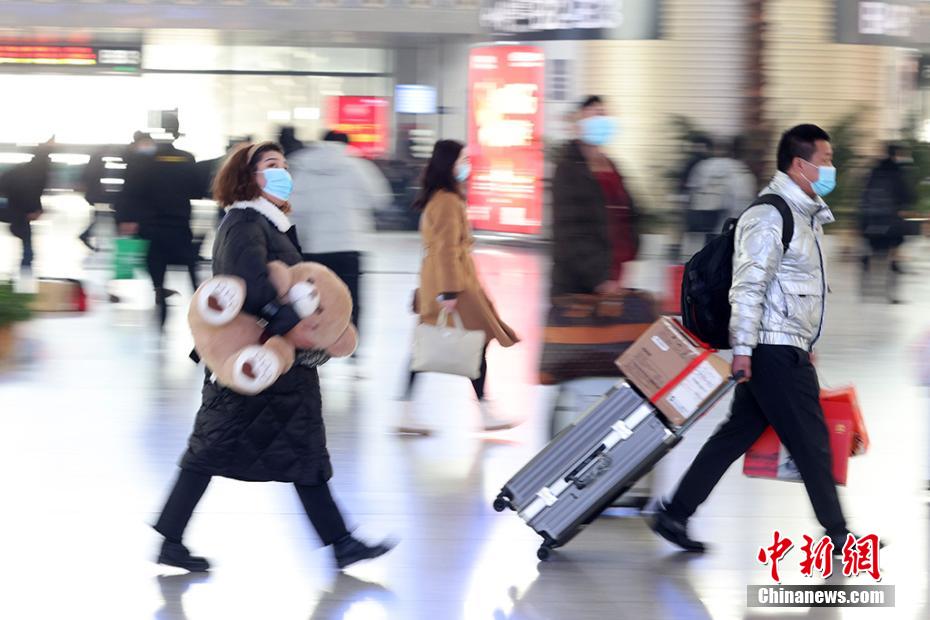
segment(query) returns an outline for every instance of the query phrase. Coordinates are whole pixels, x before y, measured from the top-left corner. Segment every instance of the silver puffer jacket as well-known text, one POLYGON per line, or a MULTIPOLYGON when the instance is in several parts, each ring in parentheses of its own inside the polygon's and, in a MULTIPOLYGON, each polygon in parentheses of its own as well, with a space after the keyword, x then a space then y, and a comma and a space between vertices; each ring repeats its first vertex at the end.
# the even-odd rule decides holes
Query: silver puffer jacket
POLYGON ((730 325, 730 340, 735 355, 750 355, 757 344, 788 345, 811 351, 821 334, 825 309, 826 271, 822 249, 823 225, 835 221, 831 212, 823 199, 809 197, 784 173, 778 172, 770 184, 759 195, 776 193, 785 199, 794 216, 794 234, 787 252, 782 252, 782 217, 774 206, 763 205, 750 208, 740 218, 736 229, 732 284, 729 295, 732 311, 730 325))

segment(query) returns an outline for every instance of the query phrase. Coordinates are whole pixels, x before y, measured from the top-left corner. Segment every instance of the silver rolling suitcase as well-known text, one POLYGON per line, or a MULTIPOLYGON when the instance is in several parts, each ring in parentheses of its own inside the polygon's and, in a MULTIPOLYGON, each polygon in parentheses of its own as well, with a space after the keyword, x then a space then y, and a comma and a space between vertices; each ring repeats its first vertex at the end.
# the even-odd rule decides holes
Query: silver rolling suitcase
POLYGON ((576 423, 564 429, 535 457, 506 483, 494 502, 494 509, 500 512, 507 508, 517 511, 520 517, 544 539, 537 555, 541 561, 548 559, 551 550, 566 544, 649 471, 683 438, 683 434, 735 384, 732 380, 725 385, 681 428, 670 427, 650 403, 628 383, 620 381, 576 423))
MULTIPOLYGON (((563 430, 578 421, 612 388, 621 380, 617 377, 587 377, 564 382, 559 385, 559 390, 551 416, 549 440, 555 437, 563 430)), ((651 471, 637 481, 635 485, 618 498, 611 504, 611 508, 631 508, 639 511, 644 510, 652 496, 655 471, 651 471)))

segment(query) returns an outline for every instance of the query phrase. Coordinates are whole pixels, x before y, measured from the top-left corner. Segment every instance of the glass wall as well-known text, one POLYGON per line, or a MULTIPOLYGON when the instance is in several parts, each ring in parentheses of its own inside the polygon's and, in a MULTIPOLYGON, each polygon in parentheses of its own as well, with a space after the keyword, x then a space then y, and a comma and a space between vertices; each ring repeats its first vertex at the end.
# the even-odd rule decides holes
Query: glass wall
POLYGON ((37 143, 54 134, 59 142, 84 144, 127 143, 134 131, 148 128, 148 111, 178 109, 183 136, 178 145, 192 151, 199 159, 223 155, 228 137, 250 135, 259 138, 274 138, 281 124, 295 125, 301 138, 314 139, 325 127, 327 98, 342 95, 389 97, 393 92, 393 51, 381 49, 224 46, 201 42, 155 43, 144 46, 145 69, 141 75, 64 75, 49 73, 0 73, 0 132, 0 143, 37 143))

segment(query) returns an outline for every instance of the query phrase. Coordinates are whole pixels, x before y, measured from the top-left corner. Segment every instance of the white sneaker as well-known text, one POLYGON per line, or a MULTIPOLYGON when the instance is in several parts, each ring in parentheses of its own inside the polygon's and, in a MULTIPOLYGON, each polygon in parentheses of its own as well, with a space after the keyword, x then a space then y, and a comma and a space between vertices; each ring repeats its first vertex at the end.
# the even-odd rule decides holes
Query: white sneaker
POLYGON ((493 401, 484 399, 477 402, 479 407, 482 419, 483 430, 489 432, 505 430, 513 428, 524 422, 526 419, 507 418, 499 414, 498 409, 493 401))
POLYGON ((409 435, 428 436, 432 434, 433 430, 423 423, 416 419, 414 402, 408 400, 400 401, 401 415, 398 424, 394 427, 394 431, 399 434, 409 435))

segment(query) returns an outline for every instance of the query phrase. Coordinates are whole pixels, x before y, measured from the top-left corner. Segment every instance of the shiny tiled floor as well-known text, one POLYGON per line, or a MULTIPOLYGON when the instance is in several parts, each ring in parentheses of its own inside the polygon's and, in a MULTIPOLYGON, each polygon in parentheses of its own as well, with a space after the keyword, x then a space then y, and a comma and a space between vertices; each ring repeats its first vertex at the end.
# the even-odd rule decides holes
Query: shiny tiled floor
MULTIPOLYGON (((201 371, 186 358, 190 345, 180 301, 164 342, 152 332, 148 288, 143 282, 122 286, 123 305, 103 302, 106 258, 89 259, 74 238, 84 216, 80 203, 62 198, 38 230, 39 274, 84 276, 98 301, 85 317, 43 317, 24 327, 18 366, 0 373, 0 468, 3 474, 0 618, 227 619, 473 619, 570 620, 587 618, 726 619, 797 618, 928 618, 928 601, 928 406, 916 372, 930 326, 930 247, 917 243, 910 250, 917 275, 907 277, 906 305, 862 304, 855 297, 851 265, 833 267, 830 319, 818 360, 825 382, 857 384, 873 440, 871 453, 852 462, 849 486, 840 492, 852 526, 860 532, 877 532, 892 543, 882 553, 883 583, 896 586, 895 610, 746 610, 746 585, 768 583, 768 570, 754 559, 776 527, 794 538, 819 533, 801 485, 745 479, 735 465, 692 523, 696 535, 714 543, 712 554, 686 558, 652 536, 640 518, 621 515, 599 520, 547 564, 535 560, 538 539, 513 513, 495 514, 489 505, 501 484, 542 446, 552 391, 532 384, 538 354, 546 262, 538 251, 485 245, 477 253, 483 277, 503 314, 519 331, 525 342, 510 350, 492 348, 490 390, 503 408, 526 415, 530 421, 515 430, 486 437, 474 432, 477 419, 466 380, 429 376, 421 384, 416 406, 443 431, 428 440, 390 435, 414 321, 407 308, 419 257, 415 237, 396 235, 373 238, 366 289, 361 377, 344 361, 323 368, 327 424, 336 473, 332 482, 339 501, 365 536, 395 535, 402 543, 391 555, 339 576, 308 526, 291 487, 215 480, 188 531, 189 546, 213 559, 216 569, 207 576, 180 575, 151 563, 158 537, 148 528, 163 500, 197 408, 201 371)), ((668 492, 724 412, 718 409, 660 467, 656 491, 668 492)), ((638 286, 661 289, 661 262, 642 262, 630 278, 638 286)), ((5 232, 0 232, 0 272, 13 263, 14 246, 5 232)), ((781 565, 784 584, 810 583, 792 560, 781 565)), ((184 274, 172 273, 172 282, 187 295, 184 274)))

